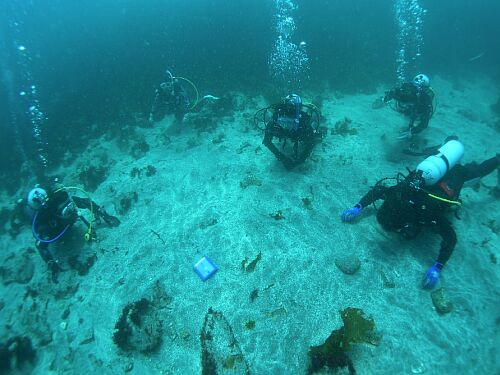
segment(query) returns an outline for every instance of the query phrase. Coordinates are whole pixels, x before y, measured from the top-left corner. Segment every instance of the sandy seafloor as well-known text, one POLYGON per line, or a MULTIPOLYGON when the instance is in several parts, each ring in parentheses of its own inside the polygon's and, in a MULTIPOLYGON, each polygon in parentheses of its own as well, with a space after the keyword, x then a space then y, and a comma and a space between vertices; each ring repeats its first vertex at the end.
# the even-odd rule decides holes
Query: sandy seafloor
MULTIPOLYGON (((351 206, 381 177, 392 176, 418 164, 421 158, 401 155, 401 141, 394 139, 407 120, 389 108, 374 110, 370 107, 377 95, 345 95, 325 90, 322 113, 330 130, 337 121, 349 116, 358 134, 345 136, 329 134, 303 165, 289 173, 261 143, 263 134, 251 125, 254 111, 266 105, 264 98, 238 98, 242 108, 232 117, 223 118, 213 132, 200 132, 187 124, 178 132, 170 131, 171 116, 151 128, 138 128, 151 149, 137 161, 111 137, 92 141, 85 152, 72 163, 57 170, 66 185, 80 185, 76 170, 108 158, 109 175, 91 196, 111 212, 120 196, 136 191, 138 199, 123 217, 119 228, 97 227, 98 242, 87 244, 79 237, 84 231, 82 224, 74 227, 75 238, 59 245, 58 251, 64 266, 68 251, 84 259, 96 252, 98 260, 84 277, 71 269, 60 274, 58 285, 50 282, 43 260, 34 252, 28 258, 36 268, 28 284, 12 283, 2 285, 0 319, 3 340, 14 335, 29 335, 38 349, 33 374, 123 374, 126 368, 133 374, 200 374, 200 331, 209 306, 225 314, 252 374, 302 374, 306 372, 308 346, 322 344, 332 331, 342 326, 339 310, 357 306, 373 318, 382 338, 379 346, 356 344, 350 354, 358 374, 499 374, 500 314, 499 266, 492 259, 500 257, 500 241, 491 224, 494 219, 498 230, 500 204, 486 188, 462 190, 461 220, 453 219, 459 237, 455 251, 444 271, 439 285, 453 304, 453 312, 440 316, 434 309, 429 292, 420 288, 421 277, 437 256, 440 237, 428 231, 412 242, 384 232, 376 221, 375 210, 369 207, 355 224, 343 224, 338 217, 342 210, 351 206), (114 326, 124 306, 148 295, 158 280, 172 300, 160 313, 163 324, 162 346, 151 355, 121 352, 112 340, 114 326), (214 277, 203 283, 193 271, 193 263, 206 254, 220 267, 214 277), (353 253, 362 263, 356 275, 343 274, 334 260, 353 253), (131 177, 130 170, 152 165, 157 169, 153 176, 131 177), (243 259, 253 260, 261 252, 261 259, 251 273, 241 269, 243 259), (249 175, 260 179, 261 185, 242 188, 239 183, 249 175), (269 215, 281 210, 284 220, 275 220, 269 215), (385 288, 382 272, 396 287, 385 288), (249 294, 257 288, 259 295, 252 303, 249 294), (308 197, 313 201, 309 210, 301 199, 308 197), (248 320, 256 321, 253 330, 244 326, 248 320)), ((432 84, 438 96, 438 107, 429 127, 419 138, 438 145, 448 134, 457 134, 466 146, 463 162, 482 161, 499 151, 500 139, 494 125, 496 118, 490 107, 497 99, 500 91, 484 77, 462 83, 459 88, 436 76, 432 84)), ((4 234, 0 242, 1 263, 12 268, 34 243, 28 226, 15 240, 4 234)), ((498 182, 496 172, 481 181, 484 185, 495 186, 498 182)), ((16 200, 2 192, 4 204, 16 200)))

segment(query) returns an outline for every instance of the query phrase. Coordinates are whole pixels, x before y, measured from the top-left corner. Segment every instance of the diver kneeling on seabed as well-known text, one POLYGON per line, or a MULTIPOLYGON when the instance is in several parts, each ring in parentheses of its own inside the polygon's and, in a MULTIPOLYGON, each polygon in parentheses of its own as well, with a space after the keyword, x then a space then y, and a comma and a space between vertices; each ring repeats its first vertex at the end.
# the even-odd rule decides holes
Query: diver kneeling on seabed
POLYGON ((81 220, 86 226, 84 237, 87 242, 95 239, 94 223, 98 223, 102 220, 110 227, 117 227, 120 223, 119 219, 109 214, 100 206, 91 199, 88 193, 77 187, 62 187, 56 186, 45 189, 37 185, 28 193, 26 198, 18 200, 11 218, 11 234, 16 236, 24 219, 30 219, 31 227, 36 246, 42 258, 47 264, 52 274, 52 280, 57 283, 57 276, 62 269, 59 262, 55 257, 49 246, 62 238, 77 221, 81 220), (87 198, 71 196, 68 191, 78 190, 86 194, 87 198), (89 210, 90 215, 86 219, 78 210, 89 210))
POLYGON ((424 131, 428 126, 430 121, 436 110, 436 97, 434 91, 431 86, 429 77, 424 74, 418 74, 409 82, 404 82, 388 91, 381 98, 377 98, 371 108, 378 109, 383 107, 388 103, 393 102, 392 108, 397 112, 402 114, 409 119, 408 126, 399 134, 398 139, 410 141, 410 150, 415 149, 416 145, 415 135, 424 131))
POLYGON ((435 286, 446 263, 450 258, 456 244, 457 237, 451 223, 446 217, 453 207, 461 207, 459 196, 463 187, 476 183, 481 178, 491 173, 498 168, 500 160, 500 153, 480 164, 470 163, 464 165, 458 164, 464 153, 464 147, 459 141, 452 139, 439 148, 438 153, 428 157, 420 163, 414 171, 410 171, 406 177, 399 173, 395 179, 397 184, 388 187, 382 183, 390 178, 385 178, 377 182, 373 188, 353 207, 344 211, 341 216, 343 221, 351 221, 360 215, 363 209, 378 200, 384 200, 377 212, 377 220, 385 230, 397 232, 405 238, 412 239, 416 237, 424 227, 429 227, 436 231, 442 238, 441 246, 437 259, 424 275, 422 286, 429 289, 435 286))
POLYGON ((280 103, 261 109, 254 114, 254 123, 259 129, 264 131, 264 136, 263 143, 284 165, 288 169, 292 169, 296 166, 304 162, 310 155, 316 143, 322 140, 323 135, 319 127, 321 115, 317 107, 312 104, 303 103, 301 97, 295 94, 290 94, 280 103), (281 145, 281 150, 277 147, 273 141, 276 138, 281 145), (286 148, 288 140, 291 144, 291 149, 286 148))
POLYGON ((200 99, 197 87, 192 81, 184 77, 174 76, 170 70, 166 70, 165 75, 162 81, 155 91, 149 118, 150 123, 161 121, 166 115, 173 114, 176 122, 181 123, 187 113, 191 112, 202 103, 214 103, 221 99, 213 95, 207 94, 200 99), (191 89, 193 95, 190 97, 182 82, 186 82, 191 89))

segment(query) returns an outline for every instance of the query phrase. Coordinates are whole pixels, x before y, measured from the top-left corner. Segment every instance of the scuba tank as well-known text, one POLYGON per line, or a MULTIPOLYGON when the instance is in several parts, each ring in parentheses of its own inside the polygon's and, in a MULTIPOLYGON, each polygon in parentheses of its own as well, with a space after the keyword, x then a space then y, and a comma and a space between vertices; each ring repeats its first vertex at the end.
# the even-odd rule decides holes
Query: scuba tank
POLYGON ((417 167, 417 171, 421 171, 426 186, 431 186, 435 184, 444 177, 444 175, 460 161, 464 153, 464 147, 461 142, 454 140, 450 140, 438 149, 438 153, 435 155, 431 155, 421 162, 417 167))

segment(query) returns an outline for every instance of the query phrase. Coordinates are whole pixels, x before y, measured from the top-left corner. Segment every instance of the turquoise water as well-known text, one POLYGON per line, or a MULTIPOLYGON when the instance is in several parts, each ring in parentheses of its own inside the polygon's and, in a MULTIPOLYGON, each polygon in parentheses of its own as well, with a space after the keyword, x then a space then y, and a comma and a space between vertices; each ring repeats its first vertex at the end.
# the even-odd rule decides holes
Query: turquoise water
POLYGON ((388 106, 372 110, 372 103, 396 83, 401 66, 408 78, 421 71, 430 76, 438 106, 428 128, 414 140, 420 148, 440 144, 448 135, 456 133, 466 148, 462 163, 486 160, 499 151, 499 96, 498 3, 399 1, 404 5, 419 4, 423 23, 402 33, 391 2, 303 1, 150 1, 115 1, 75 3, 64 1, 11 1, 1 14, 0 49, 1 84, 0 193, 0 349, 11 354, 11 365, 21 373, 188 374, 211 373, 302 374, 310 370, 309 347, 320 345, 343 324, 341 310, 360 308, 375 324, 373 335, 352 345, 348 355, 358 374, 493 374, 500 371, 498 360, 499 299, 498 178, 497 171, 462 193, 463 206, 457 218, 450 214, 459 241, 437 287, 448 311, 439 311, 438 297, 420 288, 421 277, 435 259, 441 242, 438 235, 429 230, 411 242, 384 231, 377 222, 374 208, 367 208, 355 224, 341 223, 340 212, 356 203, 378 179, 414 168, 422 159, 400 153, 408 144, 396 138, 408 121, 388 106), (55 284, 36 248, 28 220, 16 229, 11 220, 16 200, 25 196, 35 183, 46 183, 58 176, 64 185, 80 187, 122 223, 116 229, 95 222, 95 241, 85 242, 85 226, 79 222, 51 247, 63 270, 55 284), (279 101, 289 89, 320 108, 327 134, 304 163, 290 172, 262 145, 263 133, 252 123, 255 111, 279 101), (147 122, 155 90, 167 69, 182 78, 191 100, 209 94, 222 99, 200 102, 179 125, 171 115, 153 124, 147 122), (205 283, 192 268, 205 255, 219 268, 205 283), (271 64, 273 55, 302 63, 286 67, 284 80, 276 71, 284 66, 271 64), (118 333, 126 321, 133 337, 123 344, 118 333), (338 132, 338 124, 348 118, 351 131, 338 132), (403 45, 406 65, 398 60, 403 45), (278 46, 291 48, 276 54, 278 46), (280 35, 286 43, 275 43, 280 35))

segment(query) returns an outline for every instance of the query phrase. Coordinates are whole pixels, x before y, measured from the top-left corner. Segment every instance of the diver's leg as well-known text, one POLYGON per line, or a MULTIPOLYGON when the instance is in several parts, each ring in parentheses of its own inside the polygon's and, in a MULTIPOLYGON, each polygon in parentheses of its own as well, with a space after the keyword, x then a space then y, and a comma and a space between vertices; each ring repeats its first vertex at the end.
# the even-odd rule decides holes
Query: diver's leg
POLYGON ((59 261, 55 260, 49 248, 48 243, 44 243, 40 241, 37 241, 36 246, 38 250, 40 255, 47 265, 52 274, 52 281, 57 283, 57 279, 58 275, 62 269, 59 265, 59 261))
POLYGON ((274 154, 276 158, 282 162, 287 169, 291 169, 295 166, 294 163, 281 152, 279 151, 272 141, 273 137, 273 135, 266 129, 265 135, 264 137, 263 144, 274 154))

